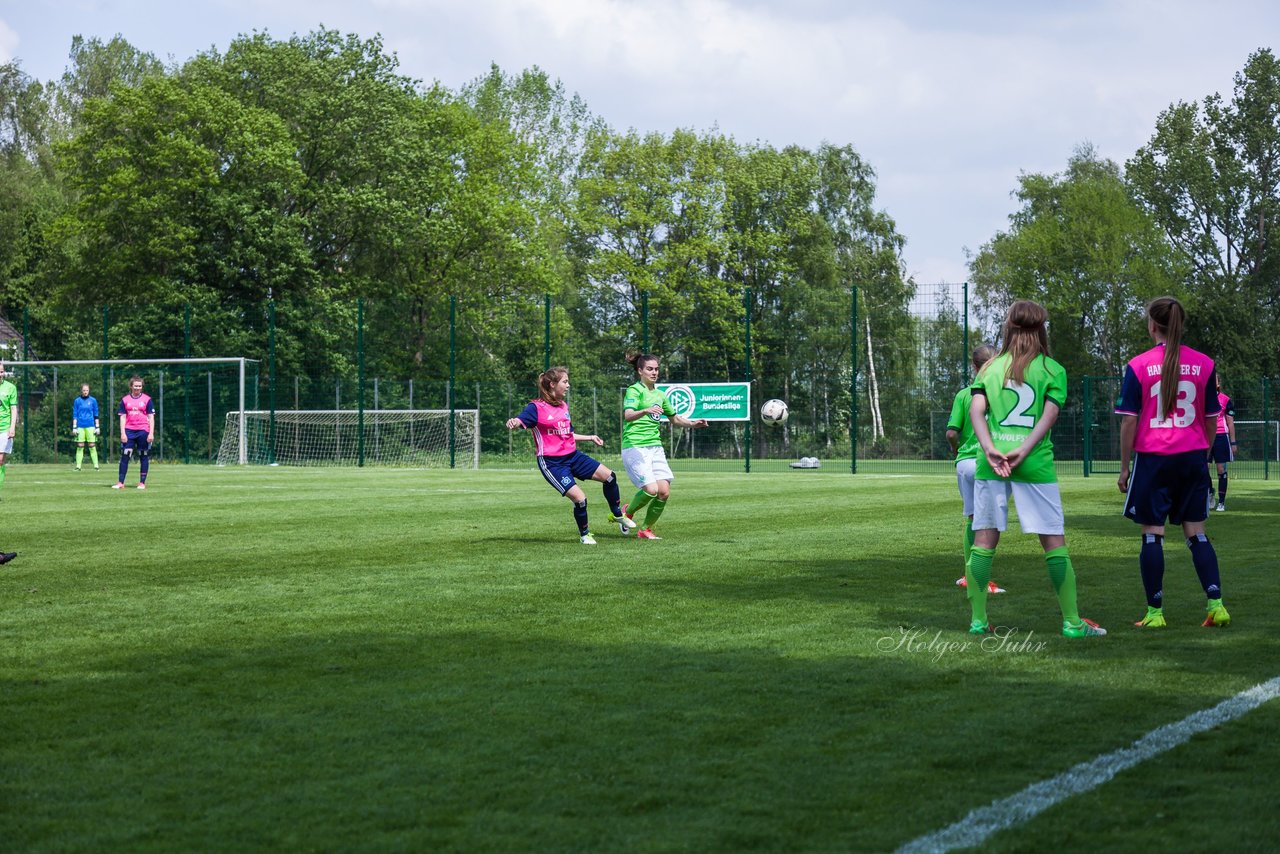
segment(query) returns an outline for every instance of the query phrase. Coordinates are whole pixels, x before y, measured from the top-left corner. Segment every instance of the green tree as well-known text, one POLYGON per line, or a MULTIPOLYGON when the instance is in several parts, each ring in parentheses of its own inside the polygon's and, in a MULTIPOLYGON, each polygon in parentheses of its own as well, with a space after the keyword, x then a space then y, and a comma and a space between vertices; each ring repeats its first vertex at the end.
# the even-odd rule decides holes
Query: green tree
POLYGON ((1154 136, 1127 164, 1127 178, 1134 194, 1154 218, 1190 268, 1189 295, 1193 300, 1189 337, 1233 373, 1277 373, 1280 363, 1274 343, 1280 332, 1280 247, 1272 238, 1280 212, 1280 64, 1270 49, 1261 49, 1250 55, 1243 70, 1236 75, 1231 99, 1216 94, 1206 97, 1202 104, 1178 102, 1159 115, 1154 136))
POLYGON ((990 340, 998 340, 998 327, 1011 300, 1032 299, 1044 305, 1050 314, 1050 346, 1071 377, 1087 374, 1117 374, 1147 340, 1142 315, 1145 302, 1163 293, 1179 293, 1180 267, 1155 222, 1130 198, 1117 164, 1102 158, 1087 144, 1077 149, 1064 172, 1056 175, 1025 174, 1019 178, 1019 210, 1010 216, 1010 229, 995 236, 969 261, 976 298, 982 307, 990 340))
POLYGON ((491 330, 480 347, 485 355, 483 376, 503 376, 523 387, 543 368, 543 347, 529 345, 544 340, 543 298, 552 298, 551 330, 555 362, 573 365, 578 386, 585 386, 583 337, 575 333, 573 315, 580 304, 567 249, 573 209, 572 197, 587 132, 601 124, 578 95, 568 95, 562 83, 535 66, 511 76, 493 64, 487 74, 462 87, 460 97, 483 126, 508 137, 508 156, 519 161, 521 204, 532 218, 526 257, 538 252, 540 271, 517 284, 516 293, 483 302, 480 317, 473 305, 467 315, 471 327, 491 330), (534 293, 540 283, 546 292, 534 293))
POLYGON ((274 116, 286 132, 301 179, 286 198, 286 211, 300 223, 316 280, 297 284, 304 288, 315 286, 342 293, 365 293, 382 280, 395 259, 383 251, 386 232, 396 218, 391 199, 407 164, 403 162, 413 123, 412 109, 419 96, 415 82, 399 74, 397 59, 384 51, 380 38, 365 40, 325 29, 279 42, 263 32, 235 38, 223 53, 211 50, 193 59, 182 69, 185 77, 217 88, 239 103, 274 116))
POLYGON ((105 43, 97 37, 86 39, 79 35, 73 37, 69 54, 69 65, 58 83, 53 88, 63 134, 69 133, 81 120, 85 107, 90 100, 110 98, 114 87, 135 88, 147 78, 164 75, 164 67, 154 55, 139 50, 118 34, 105 43))
POLYGON ((820 179, 818 206, 833 235, 838 292, 843 294, 847 287, 857 287, 860 296, 858 342, 865 400, 859 403, 860 410, 870 415, 869 436, 873 443, 886 438, 889 428, 903 429, 909 422, 904 394, 914 381, 918 348, 912 334, 910 307, 915 283, 902 275, 901 254, 904 241, 891 217, 875 206, 875 172, 851 146, 824 145, 819 149, 820 179), (882 414, 886 411, 899 413, 894 425, 887 425, 882 414))
MULTIPOLYGON (((403 218, 396 221, 401 296, 413 299, 413 362, 421 366, 433 342, 443 343, 433 333, 444 316, 432 313, 452 296, 459 297, 459 325, 468 343, 463 366, 471 376, 498 378, 506 376, 510 358, 526 365, 533 353, 513 353, 510 348, 527 344, 528 338, 512 336, 512 329, 524 330, 537 296, 558 290, 558 275, 563 272, 559 224, 538 215, 545 209, 536 198, 537 178, 523 145, 505 125, 481 121, 465 103, 437 88, 419 104, 403 189, 403 218)), ((435 365, 447 355, 438 349, 435 365)))
POLYGON ((46 321, 56 313, 51 310, 46 276, 56 250, 46 238, 46 231, 61 207, 61 196, 51 147, 52 121, 47 87, 27 75, 17 61, 0 65, 0 313, 17 322, 20 312, 27 308, 36 321, 31 343, 46 354, 61 336, 46 321))
POLYGON ((49 146, 51 135, 50 107, 45 87, 23 71, 18 60, 0 64, 0 155, 8 161, 20 158, 40 167, 47 172, 51 167, 49 146))
POLYGON ((288 277, 280 277, 246 298, 262 300, 269 286, 277 307, 277 346, 283 361, 279 371, 322 377, 354 374, 356 356, 356 296, 370 296, 368 349, 405 368, 406 335, 387 336, 379 319, 390 312, 403 317, 408 312, 383 310, 375 299, 395 290, 404 249, 396 227, 406 218, 403 186, 411 168, 408 150, 414 143, 415 111, 421 98, 416 82, 400 74, 395 57, 386 53, 380 41, 323 30, 279 41, 264 32, 236 37, 223 52, 211 49, 185 64, 183 77, 220 90, 244 109, 262 110, 281 125, 290 148, 291 170, 295 175, 278 203, 282 220, 300 242, 301 258, 288 277))
POLYGON ((606 130, 603 120, 593 114, 581 96, 568 94, 561 81, 551 79, 546 72, 535 66, 516 75, 507 74, 494 64, 488 73, 463 87, 459 97, 471 107, 482 122, 498 124, 508 129, 520 146, 515 152, 529 158, 536 173, 532 191, 550 214, 562 218, 567 217, 589 132, 606 130))
MULTIPOLYGON (((116 328, 119 347, 138 355, 182 353, 182 304, 200 305, 201 339, 223 340, 247 325, 240 304, 263 299, 270 288, 284 289, 305 275, 307 260, 298 224, 288 216, 287 204, 301 179, 284 125, 270 112, 245 105, 207 83, 176 76, 152 76, 133 88, 116 87, 110 99, 93 98, 85 104, 80 131, 62 146, 70 188, 78 195, 59 225, 60 236, 76 248, 65 283, 75 298, 119 306, 118 317, 135 321, 116 328), (215 309, 235 305, 232 317, 215 309)), ((242 343, 228 340, 228 352, 243 352, 242 343)))
MULTIPOLYGON (((439 86, 425 87, 399 73, 396 57, 385 52, 381 41, 324 30, 278 42, 263 34, 236 39, 223 56, 204 56, 201 71, 243 102, 268 109, 287 127, 302 179, 285 208, 301 227, 315 280, 307 298, 321 308, 339 299, 361 295, 371 298, 367 346, 380 357, 373 369, 386 373, 444 375, 448 365, 448 338, 434 333, 447 324, 449 296, 457 297, 465 347, 461 369, 472 375, 493 376, 499 356, 493 343, 506 319, 504 298, 525 291, 546 289, 547 250, 530 204, 529 162, 507 126, 481 120, 467 104, 439 86)), ((346 329, 348 311, 337 311, 332 318, 346 329)))
POLYGON ((616 133, 599 127, 589 134, 575 196, 573 252, 581 267, 584 312, 595 320, 600 349, 607 352, 606 360, 620 373, 622 349, 642 346, 642 313, 645 294, 649 299, 650 349, 662 358, 668 375, 686 377, 692 363, 708 364, 723 360, 724 339, 712 332, 741 314, 740 304, 724 289, 714 262, 722 256, 723 141, 681 130, 667 137, 660 134, 616 133))

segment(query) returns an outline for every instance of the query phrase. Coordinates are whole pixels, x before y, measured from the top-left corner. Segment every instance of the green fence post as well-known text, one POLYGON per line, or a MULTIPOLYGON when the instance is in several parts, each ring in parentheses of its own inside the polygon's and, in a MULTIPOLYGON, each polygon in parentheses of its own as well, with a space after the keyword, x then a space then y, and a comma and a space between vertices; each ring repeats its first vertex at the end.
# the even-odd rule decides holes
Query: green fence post
POLYGON ((649 292, 646 290, 641 292, 642 335, 642 352, 647 354, 650 352, 649 337, 649 292))
POLYGON ((1270 450, 1268 441, 1270 434, 1269 428, 1270 416, 1269 412, 1270 392, 1270 377, 1263 377, 1263 448, 1264 470, 1264 480, 1269 480, 1269 472, 1270 450))
MULTIPOLYGON (((752 378, 751 361, 751 332, 752 302, 751 289, 747 287, 744 291, 744 320, 745 380, 748 385, 748 400, 750 396, 752 378)), ((751 449, 751 414, 749 410, 745 429, 744 444, 744 473, 750 473, 751 449)))
MULTIPOLYGON (((550 366, 550 347, 551 325, 551 295, 548 293, 544 295, 544 371, 549 370, 550 366)), ((454 297, 451 297, 451 337, 453 333, 453 323, 454 297)), ((452 359, 453 347, 451 342, 451 357, 452 359)))
POLYGON ((1087 478, 1091 472, 1092 448, 1092 384, 1090 375, 1084 375, 1083 380, 1083 388, 1082 403, 1083 409, 1082 428, 1083 432, 1082 441, 1083 452, 1082 456, 1083 476, 1087 478))
POLYGON ((969 343, 969 311, 968 307, 969 283, 964 281, 962 288, 963 298, 963 306, 962 335, 963 345, 961 355, 963 365, 962 369, 966 384, 970 379, 969 370, 971 361, 969 343))
POLYGON ((183 405, 183 464, 190 464, 190 434, 191 430, 190 415, 190 388, 191 382, 190 373, 191 343, 191 305, 187 302, 184 306, 184 360, 183 405))
POLYGON ((851 368, 850 391, 851 395, 850 424, 851 474, 857 474, 857 415, 858 411, 857 378, 858 367, 857 358, 857 286, 851 286, 851 293, 850 336, 851 352, 851 368))
MULTIPOLYGON (((449 327, 449 384, 448 393, 449 415, 449 452, 450 468, 456 467, 456 426, 455 422, 456 374, 456 296, 450 296, 449 301, 450 314, 449 327)), ((549 369, 549 339, 550 294, 545 296, 546 327, 547 333, 544 357, 548 362, 547 367, 543 370, 549 369)))
POLYGON ((365 463, 364 446, 365 379, 364 340, 363 336, 364 316, 364 301, 361 296, 357 301, 357 365, 358 369, 357 386, 357 403, 358 407, 357 424, 357 444, 358 466, 363 467, 365 463))
POLYGON ((276 420, 276 352, 275 331, 276 317, 274 301, 271 289, 268 289, 268 350, 269 372, 269 403, 268 444, 268 464, 275 464, 276 460, 274 456, 276 420))
MULTIPOLYGON (((116 402, 109 399, 109 366, 104 364, 102 370, 102 382, 100 394, 106 405, 103 411, 109 426, 107 439, 102 448, 102 457, 104 462, 110 459, 112 444, 111 438, 114 433, 114 426, 117 420, 114 416, 114 406, 116 402)), ((109 359, 109 304, 103 304, 102 309, 102 357, 104 361, 109 359)))
MULTIPOLYGON (((29 463, 29 414, 30 368, 26 367, 23 372, 23 396, 21 410, 21 415, 23 434, 23 463, 29 463)), ((23 361, 30 361, 30 355, 29 340, 30 336, 29 327, 29 310, 24 306, 23 311, 23 361)))

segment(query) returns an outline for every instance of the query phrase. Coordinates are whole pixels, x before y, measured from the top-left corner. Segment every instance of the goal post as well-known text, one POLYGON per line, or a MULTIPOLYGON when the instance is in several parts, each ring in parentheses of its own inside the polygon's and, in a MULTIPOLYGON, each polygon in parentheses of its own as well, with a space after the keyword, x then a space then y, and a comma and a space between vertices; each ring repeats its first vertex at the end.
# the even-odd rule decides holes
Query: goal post
POLYGON ((479 467, 480 421, 478 409, 332 410, 275 410, 228 411, 217 460, 219 465, 250 463, 307 466, 384 465, 402 467, 479 467))
POLYGON ((1280 420, 1234 420, 1239 447, 1246 458, 1263 459, 1273 462, 1280 462, 1280 420))
POLYGON ((90 394, 97 401, 104 459, 118 451, 118 409, 133 374, 141 376, 156 408, 156 432, 152 453, 155 460, 212 461, 221 441, 226 412, 256 406, 258 386, 258 360, 241 357, 196 357, 184 358, 27 360, 5 359, 4 365, 18 387, 21 420, 16 451, 20 450, 23 462, 64 460, 71 451, 72 404, 82 385, 90 385, 90 394))

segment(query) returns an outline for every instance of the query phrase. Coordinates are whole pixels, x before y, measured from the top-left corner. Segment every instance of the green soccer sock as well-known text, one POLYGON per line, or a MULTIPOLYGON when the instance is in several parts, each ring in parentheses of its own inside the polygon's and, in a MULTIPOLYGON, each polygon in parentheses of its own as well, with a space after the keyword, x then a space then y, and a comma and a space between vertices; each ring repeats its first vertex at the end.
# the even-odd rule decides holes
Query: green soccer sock
POLYGON ((649 506, 644 522, 644 528, 651 530, 658 520, 665 508, 667 502, 664 500, 653 498, 649 506))
POLYGON ((95 469, 99 467, 99 462, 96 444, 94 444, 89 446, 91 460, 95 469))
POLYGON ((975 537, 972 525, 972 517, 967 517, 966 521, 964 539, 964 556, 966 573, 970 564, 971 552, 975 541, 975 537))
POLYGON ((1059 600, 1060 607, 1064 621, 1075 625, 1081 621, 1078 613, 1076 583, 1073 567, 1066 546, 1046 551, 1045 558, 1049 576, 1059 600))
POLYGON ((76 446, 75 461, 75 467, 80 468, 82 464, 84 452, 84 448, 81 444, 76 446))
POLYGON ((990 579, 995 549, 985 548, 975 546, 971 548, 969 564, 966 572, 968 597, 970 601, 972 623, 988 623, 986 608, 988 595, 988 584, 990 579))
POLYGON ((642 489, 637 491, 627 508, 627 513, 634 518, 643 507, 655 497, 642 489))
POLYGON ((5 465, 0 465, 0 486, 3 486, 6 474, 7 464, 5 465))

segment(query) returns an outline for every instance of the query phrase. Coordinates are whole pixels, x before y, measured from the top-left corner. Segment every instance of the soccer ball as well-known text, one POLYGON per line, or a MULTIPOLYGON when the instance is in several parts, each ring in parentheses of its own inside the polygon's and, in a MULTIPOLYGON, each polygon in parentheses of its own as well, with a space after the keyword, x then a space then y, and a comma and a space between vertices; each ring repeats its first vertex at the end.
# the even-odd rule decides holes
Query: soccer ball
POLYGON ((760 414, 763 421, 774 424, 781 424, 787 420, 789 413, 786 403, 778 399, 771 399, 764 402, 760 409, 760 414))

